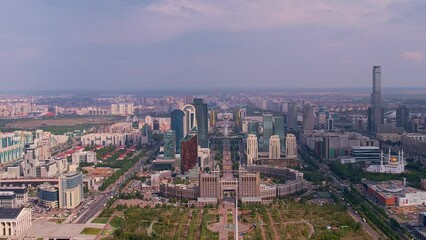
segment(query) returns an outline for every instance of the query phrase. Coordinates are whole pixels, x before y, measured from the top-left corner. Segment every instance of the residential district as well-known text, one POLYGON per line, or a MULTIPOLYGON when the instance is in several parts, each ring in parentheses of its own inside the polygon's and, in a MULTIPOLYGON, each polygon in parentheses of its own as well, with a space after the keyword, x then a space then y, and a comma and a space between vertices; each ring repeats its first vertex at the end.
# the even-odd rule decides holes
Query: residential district
POLYGON ((83 93, 50 96, 46 95, 0 95, 0 238, 5 239, 322 239, 426 239, 426 100, 424 94, 381 91, 381 66, 373 66, 371 94, 360 91, 298 92, 269 93, 218 92, 201 95, 176 95, 172 96, 135 94, 129 95, 98 94, 89 97, 83 93))

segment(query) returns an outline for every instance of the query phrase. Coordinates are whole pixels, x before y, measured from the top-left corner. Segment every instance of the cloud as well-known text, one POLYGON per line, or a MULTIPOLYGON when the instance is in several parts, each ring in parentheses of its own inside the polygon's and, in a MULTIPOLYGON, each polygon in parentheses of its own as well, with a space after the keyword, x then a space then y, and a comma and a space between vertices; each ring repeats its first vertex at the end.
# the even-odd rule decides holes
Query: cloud
POLYGON ((402 55, 403 58, 407 60, 414 61, 423 61, 425 58, 425 56, 423 52, 419 51, 415 51, 413 52, 404 52, 402 55))
POLYGON ((101 17, 105 19, 91 23, 87 23, 83 33, 78 35, 95 42, 112 43, 130 43, 135 44, 159 42, 175 38, 184 34, 198 31, 253 32, 272 30, 295 26, 313 26, 329 28, 352 29, 365 29, 376 23, 382 24, 392 20, 393 14, 389 9, 390 5, 401 0, 381 0, 339 1, 317 0, 284 1, 268 0, 261 1, 253 0, 232 0, 226 1, 208 0, 204 1, 188 0, 159 0, 140 5, 136 8, 134 4, 120 5, 122 9, 119 14, 113 16, 101 17))

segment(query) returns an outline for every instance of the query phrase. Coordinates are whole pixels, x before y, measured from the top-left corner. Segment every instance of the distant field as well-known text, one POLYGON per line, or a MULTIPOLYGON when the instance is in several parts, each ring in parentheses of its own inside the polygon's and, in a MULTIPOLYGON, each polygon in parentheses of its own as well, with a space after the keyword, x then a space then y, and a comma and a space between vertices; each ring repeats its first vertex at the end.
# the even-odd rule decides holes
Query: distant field
POLYGON ((13 120, 9 119, 5 120, 0 120, 0 128, 2 131, 25 130, 30 130, 41 129, 52 132, 55 134, 62 134, 69 131, 86 129, 97 126, 102 125, 111 124, 119 120, 120 118, 109 116, 105 116, 101 117, 97 116, 95 117, 77 117, 57 118, 35 119, 19 119, 13 120))

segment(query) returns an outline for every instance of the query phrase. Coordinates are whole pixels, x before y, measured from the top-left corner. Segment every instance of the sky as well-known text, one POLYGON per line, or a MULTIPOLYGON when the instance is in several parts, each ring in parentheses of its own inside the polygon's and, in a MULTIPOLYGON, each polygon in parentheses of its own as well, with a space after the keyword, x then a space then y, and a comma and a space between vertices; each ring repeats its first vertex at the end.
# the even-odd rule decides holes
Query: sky
POLYGON ((34 0, 2 0, 0 4, 0 90, 65 90, 88 89, 92 90, 209 89, 240 89, 335 88, 371 87, 372 65, 382 65, 382 87, 426 87, 426 0, 359 0, 353 1, 331 0, 161 0, 89 0, 50 1, 34 0))

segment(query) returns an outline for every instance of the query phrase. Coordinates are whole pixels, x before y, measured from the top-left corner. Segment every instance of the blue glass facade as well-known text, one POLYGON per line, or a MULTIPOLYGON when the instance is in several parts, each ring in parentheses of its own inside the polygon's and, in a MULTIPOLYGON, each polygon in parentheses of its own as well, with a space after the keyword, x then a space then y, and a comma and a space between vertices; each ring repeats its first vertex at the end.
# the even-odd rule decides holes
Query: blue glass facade
POLYGON ((182 110, 176 109, 171 112, 171 131, 172 129, 175 133, 176 153, 180 153, 180 142, 184 137, 184 113, 182 110))

